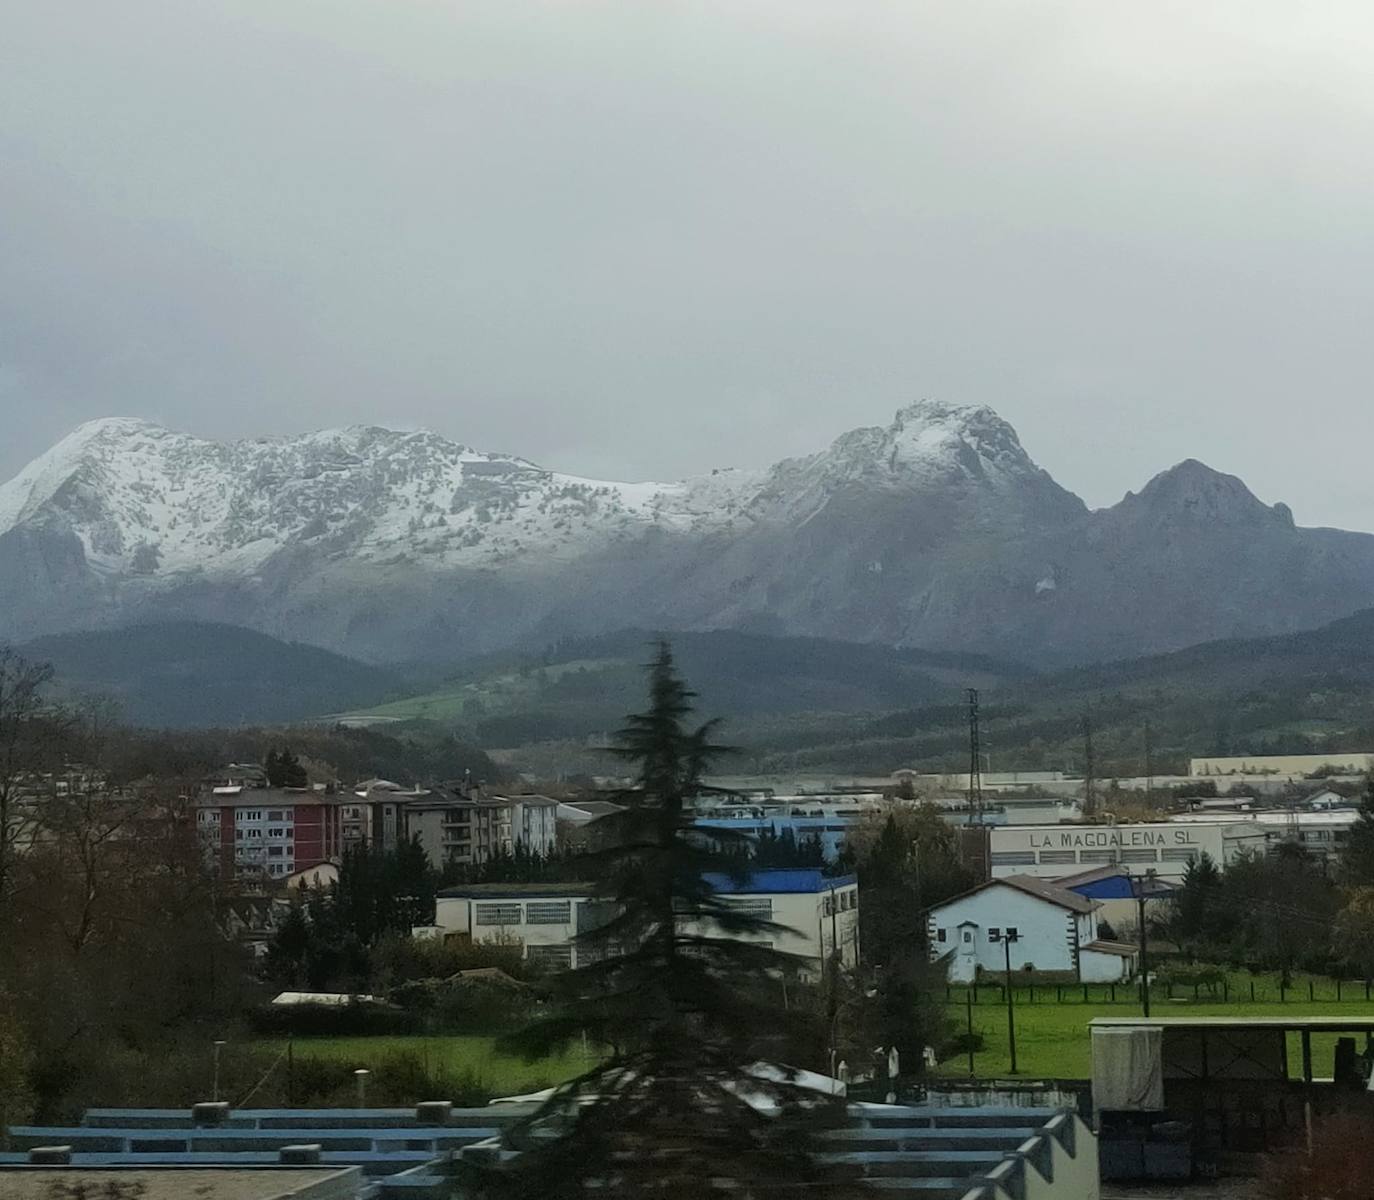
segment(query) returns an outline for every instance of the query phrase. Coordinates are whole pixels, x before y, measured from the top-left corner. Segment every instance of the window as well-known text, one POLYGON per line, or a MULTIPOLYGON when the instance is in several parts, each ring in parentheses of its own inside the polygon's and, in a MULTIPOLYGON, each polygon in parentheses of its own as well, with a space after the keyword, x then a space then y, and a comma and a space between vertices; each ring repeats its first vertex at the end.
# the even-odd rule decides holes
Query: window
POLYGON ((1157 861, 1157 851, 1152 849, 1136 849, 1134 850, 1122 850, 1120 854, 1120 862, 1125 863, 1152 863, 1157 861))
POLYGON ((1006 935, 1009 940, 1016 940, 1018 937, 1018 931, 1017 927, 1007 927, 1006 931, 1006 935))
POLYGON ((1039 853, 1039 862, 1043 864, 1074 864, 1077 860, 1076 852, 1072 850, 1046 850, 1039 853))
POLYGON ((270 846, 267 852, 269 856, 276 857, 280 857, 284 855, 284 848, 279 846, 270 846))
POLYGON ((475 924, 484 926, 501 925, 520 925, 522 915, 522 905, 518 902, 512 903, 480 903, 475 906, 475 924))
POLYGON ((1079 859, 1083 863, 1115 863, 1117 859, 1115 850, 1083 850, 1079 859))
POLYGON ((1196 852, 1192 850, 1180 849, 1165 849, 1161 851, 1161 859, 1164 861, 1175 862, 1191 862, 1195 860, 1196 852))
POLYGON ((947 940, 947 931, 943 928, 937 929, 937 941, 944 944, 947 940))
POLYGON ((543 970, 565 970, 571 968, 572 956, 572 948, 569 943, 546 945, 532 945, 527 947, 526 957, 531 965, 543 970))
POLYGON ((1034 851, 1016 852, 995 852, 991 854, 991 862, 992 866, 1013 865, 1036 865, 1036 856, 1034 851))
POLYGON ((740 913, 771 921, 773 917, 773 903, 771 898, 732 898, 729 902, 731 908, 740 913))
POLYGON ((1000 941, 1000 931, 999 927, 990 927, 988 930, 988 938, 989 942, 996 942, 1000 941))
POLYGON ((269 839, 273 839, 284 840, 287 831, 282 827, 275 827, 267 829, 269 839))
POLYGON ((268 810, 267 815, 267 819, 271 821, 281 821, 287 818, 287 814, 280 810, 268 810))
POLYGON ((526 924, 567 924, 571 922, 571 901, 558 901, 532 902, 525 904, 526 924))
POLYGON ((262 821, 262 810, 242 810, 237 813, 239 821, 262 821))
POLYGON ((823 901, 823 915, 828 917, 834 914, 836 910, 834 893, 832 893, 824 896, 823 901))
POLYGON ((973 940, 973 936, 970 930, 965 929, 962 935, 962 939, 965 944, 971 943, 973 940))

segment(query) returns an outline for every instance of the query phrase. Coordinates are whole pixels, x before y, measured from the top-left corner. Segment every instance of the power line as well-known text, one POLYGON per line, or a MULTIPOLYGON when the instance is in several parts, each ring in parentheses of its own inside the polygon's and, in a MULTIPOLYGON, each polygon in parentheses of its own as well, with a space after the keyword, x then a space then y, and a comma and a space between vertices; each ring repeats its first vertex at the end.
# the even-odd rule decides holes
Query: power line
POLYGON ((969 819, 971 824, 983 825, 984 819, 981 772, 980 725, 979 710, 979 694, 977 688, 968 688, 967 692, 970 747, 970 760, 968 784, 968 793, 969 819))

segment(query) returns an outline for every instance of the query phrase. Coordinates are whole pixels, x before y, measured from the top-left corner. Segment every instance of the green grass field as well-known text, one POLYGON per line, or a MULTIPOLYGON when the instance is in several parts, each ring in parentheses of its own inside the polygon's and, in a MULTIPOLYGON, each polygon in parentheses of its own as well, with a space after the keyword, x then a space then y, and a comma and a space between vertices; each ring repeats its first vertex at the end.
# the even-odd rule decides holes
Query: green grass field
MULTIPOLYGON (((1053 988, 1039 989, 1033 1004, 1025 991, 1017 989, 1014 996, 1018 1075, 1081 1080, 1092 1074, 1088 1022, 1096 1017, 1134 1017, 1142 1013, 1138 1002, 1103 1002, 1094 997, 1088 1004, 1079 999, 1058 1001, 1053 988)), ((1363 1001, 1362 989, 1350 988, 1356 999, 1308 1001, 1306 994, 1287 1003, 1273 1001, 1214 1003, 1153 998, 1152 1017, 1286 1018, 1355 1016, 1374 1019, 1374 1004, 1363 1001)), ((979 1002, 973 1009, 973 1029, 984 1038, 984 1049, 974 1054, 975 1073, 981 1077, 1008 1075, 1010 1068, 1007 1009, 994 989, 980 989, 979 1002)), ((1317 1035, 1312 1038, 1315 1076, 1330 1076, 1336 1035, 1317 1035)), ((967 1008, 962 993, 949 1004, 949 1015, 960 1033, 967 1029, 967 1008)), ((941 1074, 966 1075, 969 1067, 966 1053, 943 1060, 938 1066, 941 1074)), ((1295 1077, 1300 1074, 1301 1057, 1297 1037, 1290 1035, 1289 1055, 1290 1071, 1295 1077)))
MULTIPOLYGON (((415 1055, 429 1071, 469 1077, 491 1096, 527 1093, 571 1078, 590 1064, 580 1050, 532 1062, 497 1053, 493 1037, 461 1036, 398 1036, 342 1038, 298 1038, 293 1041, 296 1058, 319 1057, 375 1070, 398 1051, 415 1055)), ((1115 1003, 1104 985, 1090 985, 1087 1003, 1079 986, 1044 986, 1014 989, 1019 1076, 1083 1080, 1091 1075, 1088 1023, 1095 1017, 1131 1017, 1141 1015, 1137 992, 1124 984, 1117 988, 1115 1003)), ((1177 989, 1173 1000, 1160 993, 1152 997, 1152 1015, 1160 1017, 1285 1018, 1357 1016, 1374 1020, 1374 1002, 1365 1002, 1362 984, 1346 984, 1338 1001, 1333 980, 1299 977, 1287 1003, 1278 1001, 1277 982, 1269 976, 1254 977, 1256 1002, 1248 1000, 1251 976, 1231 975, 1229 995, 1242 998, 1228 1002, 1191 999, 1191 989, 1177 989)), ((996 986, 980 986, 973 1009, 973 1029, 983 1037, 984 1048, 974 1054, 974 1070, 979 1077, 1007 1076, 1010 1069, 1006 1007, 996 986)), ((1313 1038, 1314 1074, 1330 1076, 1336 1035, 1318 1035, 1313 1038)), ((967 1012, 964 989, 953 987, 947 1010, 956 1033, 966 1030, 967 1012)), ((965 1076, 969 1068, 966 1053, 945 1058, 937 1068, 942 1075, 965 1076)), ((1295 1077, 1300 1073, 1301 1056, 1297 1036, 1290 1036, 1289 1067, 1295 1077)), ((286 1043, 278 1039, 266 1044, 281 1047, 286 1043)))
MULTIPOLYGON (((356 1068, 375 1070, 391 1055, 406 1053, 416 1055, 430 1072, 472 1076, 493 1096, 521 1094, 556 1084, 577 1075, 590 1064, 579 1050, 531 1062, 497 1053, 493 1037, 463 1036, 387 1036, 340 1038, 294 1038, 292 1047, 297 1060, 312 1057, 343 1061, 356 1068)), ((277 1039, 265 1044, 280 1048, 286 1042, 277 1039)))

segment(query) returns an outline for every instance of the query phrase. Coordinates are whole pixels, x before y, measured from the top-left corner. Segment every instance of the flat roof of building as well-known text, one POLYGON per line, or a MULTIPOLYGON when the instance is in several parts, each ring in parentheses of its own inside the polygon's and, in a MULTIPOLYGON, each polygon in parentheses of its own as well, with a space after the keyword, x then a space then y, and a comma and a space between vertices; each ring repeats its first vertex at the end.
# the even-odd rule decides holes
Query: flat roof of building
POLYGON ((459 884, 438 890, 437 896, 443 898, 470 898, 474 899, 495 898, 553 897, 576 897, 592 895, 596 889, 596 884, 585 882, 529 882, 459 884))
POLYGON ((112 1182, 117 1182, 142 1200, 185 1200, 190 1196, 202 1200, 283 1200, 287 1196, 307 1200, 318 1186, 320 1197, 347 1194, 325 1187, 356 1173, 356 1168, 150 1168, 146 1169, 106 1168, 20 1167, 0 1167, 0 1191, 7 1200, 51 1200, 55 1194, 102 1196, 112 1182))
POLYGON ((1285 1018, 1175 1017, 1141 1017, 1130 1018, 1092 1018, 1089 1023, 1090 1028, 1154 1027, 1188 1029, 1275 1029, 1299 1031, 1351 1032, 1374 1031, 1374 1017, 1342 1016, 1297 1016, 1285 1018))
POLYGON ((723 894, 795 894, 816 893, 856 884, 856 875, 828 876, 820 868, 779 868, 757 870, 740 879, 721 873, 707 873, 704 877, 716 893, 723 894))

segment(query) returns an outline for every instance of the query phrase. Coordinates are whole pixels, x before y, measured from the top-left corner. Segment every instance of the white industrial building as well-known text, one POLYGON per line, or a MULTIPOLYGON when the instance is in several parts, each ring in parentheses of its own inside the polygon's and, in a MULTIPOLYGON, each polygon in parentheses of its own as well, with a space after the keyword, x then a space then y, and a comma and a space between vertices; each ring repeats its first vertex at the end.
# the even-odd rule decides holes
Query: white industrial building
POLYGON ((1137 948, 1097 938, 1097 915, 1100 903, 1048 882, 1028 876, 1015 876, 991 881, 930 909, 926 918, 932 958, 947 958, 950 981, 971 983, 979 970, 1002 973, 1009 963, 1013 971, 1032 968, 1038 971, 1070 972, 1082 982, 1116 982, 1130 977, 1134 970, 1137 948))
POLYGON ((1265 829, 1255 821, 1217 820, 1113 825, 1069 824, 1030 826, 997 826, 988 830, 990 875, 995 879, 1018 875, 1055 878, 1075 873, 1089 867, 1116 863, 1143 874, 1153 871, 1162 879, 1181 880, 1189 864, 1205 853, 1222 868, 1246 852, 1263 853, 1268 842, 1265 829))
MULTIPOLYGON (((435 926, 423 927, 423 936, 465 935, 475 941, 515 941, 522 946, 525 957, 551 969, 570 969, 586 964, 591 946, 576 939, 606 922, 614 912, 612 902, 595 897, 592 883, 489 883, 445 888, 437 895, 435 926)), ((721 874, 707 877, 716 893, 728 897, 729 905, 785 928, 749 936, 748 940, 809 960, 807 966, 819 969, 838 947, 844 967, 858 965, 858 886, 855 876, 829 877, 817 868, 757 870, 741 881, 721 874)), ((719 929, 683 930, 721 937, 719 929)))
POLYGON ((1210 757, 1190 759, 1190 774, 1195 777, 1247 775, 1281 775, 1295 779, 1308 778, 1328 768, 1344 773, 1355 774, 1374 772, 1374 753, 1363 752, 1348 754, 1271 755, 1210 757))

